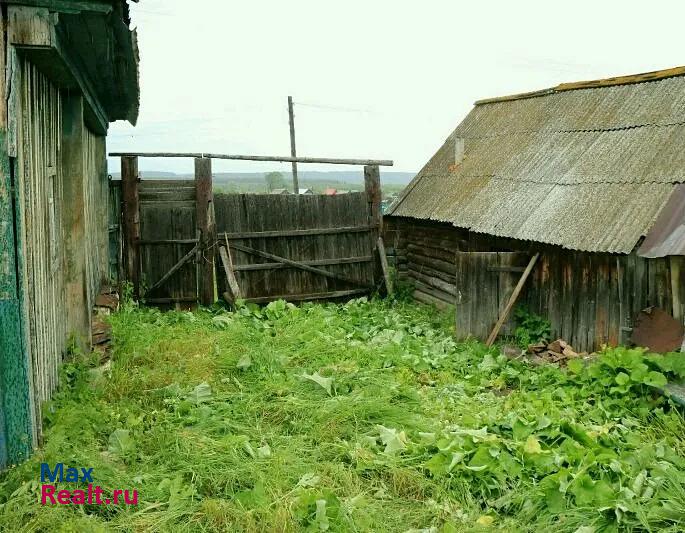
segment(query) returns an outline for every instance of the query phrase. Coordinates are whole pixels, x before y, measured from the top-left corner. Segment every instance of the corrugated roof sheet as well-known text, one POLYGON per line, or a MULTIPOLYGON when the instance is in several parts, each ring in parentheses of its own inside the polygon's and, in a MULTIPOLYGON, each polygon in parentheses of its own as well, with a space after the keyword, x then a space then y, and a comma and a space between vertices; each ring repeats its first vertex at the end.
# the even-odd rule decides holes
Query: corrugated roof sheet
POLYGON ((685 185, 679 184, 672 193, 668 201, 661 211, 657 220, 638 250, 638 255, 643 257, 654 258, 676 255, 685 255, 685 185))
POLYGON ((640 238, 649 231, 677 183, 685 183, 685 77, 672 77, 643 83, 553 92, 540 96, 491 102, 477 105, 420 172, 389 211, 391 215, 451 222, 456 226, 498 236, 542 242, 585 251, 630 253, 640 238), (464 160, 455 167, 454 153, 455 138, 464 138, 464 160))

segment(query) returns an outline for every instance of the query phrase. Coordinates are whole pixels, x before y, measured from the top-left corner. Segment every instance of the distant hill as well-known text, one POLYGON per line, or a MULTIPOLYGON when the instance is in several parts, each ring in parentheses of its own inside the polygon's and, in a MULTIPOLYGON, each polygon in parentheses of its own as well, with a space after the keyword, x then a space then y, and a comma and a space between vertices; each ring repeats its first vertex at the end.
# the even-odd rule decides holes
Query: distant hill
MULTIPOLYGON (((298 177, 300 181, 340 183, 361 184, 363 180, 362 170, 356 171, 302 171, 298 170, 298 177)), ((265 172, 221 172, 214 174, 214 181, 223 182, 244 180, 250 182, 263 181, 265 172)), ((381 178, 383 184, 404 186, 414 177, 415 173, 394 171, 388 171, 381 169, 381 178)), ((185 179, 192 178, 192 175, 161 171, 140 171, 141 176, 146 179, 185 179)), ((287 182, 293 178, 290 172, 281 172, 287 182)), ((120 179, 120 172, 111 172, 112 178, 120 179)))

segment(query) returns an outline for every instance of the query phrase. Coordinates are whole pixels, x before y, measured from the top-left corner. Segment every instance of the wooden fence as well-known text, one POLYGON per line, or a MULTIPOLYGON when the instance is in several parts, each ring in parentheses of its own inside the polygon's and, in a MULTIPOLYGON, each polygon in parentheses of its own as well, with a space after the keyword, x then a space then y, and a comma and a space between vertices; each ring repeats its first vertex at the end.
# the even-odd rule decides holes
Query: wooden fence
POLYGON ((240 159, 279 160, 283 158, 256 156, 225 156, 195 157, 195 180, 140 181, 138 174, 138 156, 151 154, 115 154, 122 156, 121 202, 123 246, 123 279, 133 283, 134 293, 152 304, 212 304, 218 295, 230 301, 241 298, 258 304, 282 298, 292 301, 337 298, 369 293, 378 286, 385 257, 380 257, 379 231, 381 226, 379 165, 393 162, 313 158, 296 158, 304 162, 325 162, 343 164, 364 164, 365 192, 335 196, 313 195, 223 194, 213 196, 211 177, 211 159, 216 157, 240 159))
MULTIPOLYGON (((263 302, 281 298, 300 301, 314 299, 344 297, 367 293, 375 286, 375 250, 377 225, 370 223, 366 193, 352 193, 336 196, 314 195, 222 194, 214 197, 219 244, 229 243, 233 269, 241 296, 249 301, 263 302)), ((220 274, 220 294, 230 290, 225 277, 220 274)))

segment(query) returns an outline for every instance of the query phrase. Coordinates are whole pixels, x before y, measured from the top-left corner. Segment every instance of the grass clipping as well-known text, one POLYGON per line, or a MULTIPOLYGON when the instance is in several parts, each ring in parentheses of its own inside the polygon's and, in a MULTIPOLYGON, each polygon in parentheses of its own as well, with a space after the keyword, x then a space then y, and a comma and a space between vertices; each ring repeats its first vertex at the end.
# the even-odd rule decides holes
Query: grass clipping
POLYGON ((60 390, 46 410, 45 444, 29 462, 8 470, 0 479, 0 523, 5 530, 126 531, 546 531, 582 533, 627 530, 682 531, 685 526, 685 422, 669 401, 656 392, 668 377, 685 377, 680 355, 657 356, 623 348, 607 350, 593 364, 534 368, 502 356, 478 343, 455 343, 450 332, 451 317, 412 303, 359 300, 343 305, 273 303, 264 308, 244 305, 235 311, 168 312, 129 306, 111 317, 115 341, 111 371, 94 380, 86 362, 64 365, 60 390), (104 487, 138 489, 138 506, 40 506, 38 475, 41 462, 93 467, 94 482, 104 487))

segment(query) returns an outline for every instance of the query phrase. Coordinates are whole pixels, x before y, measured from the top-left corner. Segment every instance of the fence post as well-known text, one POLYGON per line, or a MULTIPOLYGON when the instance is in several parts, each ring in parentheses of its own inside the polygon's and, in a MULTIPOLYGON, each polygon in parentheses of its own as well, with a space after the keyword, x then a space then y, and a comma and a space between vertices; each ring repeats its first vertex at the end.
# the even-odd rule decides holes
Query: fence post
POLYGON ((138 240, 140 235, 140 228, 138 178, 138 159, 134 156, 122 156, 121 161, 121 178, 123 209, 124 237, 124 249, 125 279, 133 284, 134 297, 138 298, 140 294, 140 269, 139 246, 138 240))
POLYGON ((368 222, 372 229, 370 233, 372 249, 378 252, 375 256, 373 271, 373 280, 374 286, 381 274, 380 253, 386 252, 377 249, 378 238, 382 233, 382 219, 380 207, 381 197, 381 193, 380 174, 378 165, 366 165, 364 168, 364 182, 367 201, 368 222))
POLYGON ((196 221, 197 227, 200 232, 201 246, 200 264, 198 273, 199 279, 199 302, 203 305, 210 305, 214 303, 215 286, 214 277, 215 246, 217 242, 216 226, 215 222, 212 185, 211 159, 204 157, 195 158, 196 205, 196 221))

